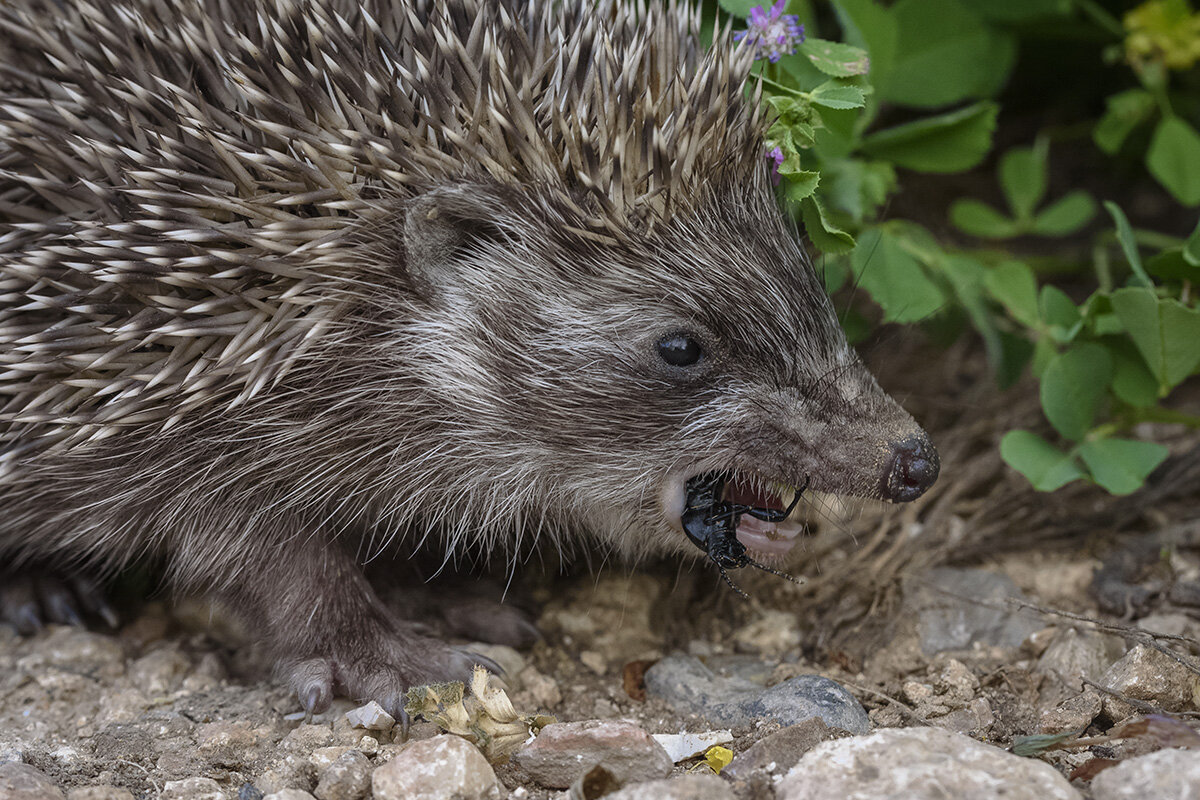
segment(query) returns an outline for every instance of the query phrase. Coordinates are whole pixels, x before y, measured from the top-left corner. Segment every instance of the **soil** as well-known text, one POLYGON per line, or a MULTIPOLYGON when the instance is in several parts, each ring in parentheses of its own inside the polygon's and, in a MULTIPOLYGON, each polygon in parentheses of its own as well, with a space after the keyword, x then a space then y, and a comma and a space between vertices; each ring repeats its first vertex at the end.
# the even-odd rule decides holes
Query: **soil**
MULTIPOLYGON (((1137 644, 1178 654, 1185 665, 1195 664, 1200 611, 1188 591, 1200 570, 1196 538, 1200 458, 1197 435, 1163 426, 1141 432, 1172 447, 1173 458, 1138 495, 1113 499, 1092 486, 1075 485, 1053 495, 1039 495, 998 459, 998 437, 1013 427, 1042 428, 1036 396, 1029 384, 998 392, 977 349, 964 343, 943 352, 910 337, 887 336, 866 355, 884 385, 929 429, 942 454, 942 477, 926 497, 906 507, 886 507, 817 497, 810 502, 811 532, 784 567, 806 580, 802 586, 744 569, 736 578, 753 599, 747 603, 726 588, 713 571, 699 563, 605 564, 563 575, 523 566, 507 595, 529 608, 544 638, 524 651, 478 647, 509 670, 509 693, 519 713, 549 713, 561 721, 626 718, 655 734, 723 728, 641 692, 638 676, 645 663, 677 651, 712 659, 733 655, 764 664, 772 683, 806 672, 824 675, 846 686, 867 709, 875 726, 944 725, 1007 748, 1022 736, 1047 732, 1056 720, 1083 719, 1084 736, 1100 736, 1120 723, 1119 714, 1166 710, 1185 723, 1198 713, 1194 699, 1167 709, 1168 699, 1126 690, 1129 705, 1091 714, 1070 709, 1113 697, 1099 680, 1059 682, 1038 667, 1051 644, 1067 634, 1104 637, 1104 659, 1115 662, 1137 644), (1015 646, 982 646, 931 654, 921 650, 921 611, 912 605, 914 592, 938 566, 979 569, 1009 577, 1019 590, 1040 628, 1015 646), (1094 587, 1092 574, 1107 564, 1108 583, 1094 587), (1137 626, 1143 618, 1156 622, 1156 632, 1137 626)), ((340 717, 353 705, 342 702, 305 726, 296 701, 274 682, 249 638, 209 606, 186 602, 172 608, 154 599, 123 610, 128 621, 114 634, 55 627, 26 639, 0 626, 0 760, 16 758, 36 767, 64 788, 100 785, 125 787, 137 797, 157 797, 167 782, 196 777, 213 778, 232 798, 248 782, 265 791, 316 768, 324 748, 356 746, 378 761, 398 747, 389 734, 350 729, 340 717)), ((1043 753, 1065 775, 1098 757, 1119 758, 1148 749, 1145 741, 1043 753)), ((547 798, 561 793, 537 787, 511 763, 496 770, 512 797, 547 798)), ((780 726, 772 723, 734 727, 731 749, 738 754, 780 726)), ((417 722, 410 734, 418 739, 437 733, 432 723, 417 722)), ((1185 387, 1182 403, 1197 399, 1197 387, 1185 387)), ((444 585, 433 584, 431 596, 447 595, 444 585)))

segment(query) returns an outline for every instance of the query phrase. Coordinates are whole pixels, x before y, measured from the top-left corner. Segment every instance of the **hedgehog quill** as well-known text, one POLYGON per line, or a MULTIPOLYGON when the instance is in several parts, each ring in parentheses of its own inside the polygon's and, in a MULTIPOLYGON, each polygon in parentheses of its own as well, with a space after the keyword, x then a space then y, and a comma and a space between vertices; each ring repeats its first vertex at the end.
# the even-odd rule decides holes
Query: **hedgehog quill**
POLYGON ((738 542, 756 557, 787 552, 800 525, 777 519, 796 487, 899 501, 915 499, 935 480, 939 463, 926 433, 880 388, 845 342, 821 285, 776 206, 757 99, 744 91, 754 53, 724 31, 702 48, 698 12, 674 2, 508 0, 201 0, 178 4, 144 0, 10 0, 0 6, 0 610, 18 624, 73 617, 97 581, 139 558, 162 564, 169 587, 220 599, 249 618, 306 710, 322 711, 337 692, 399 712, 408 685, 470 676, 472 659, 382 606, 359 566, 374 553, 425 547, 503 558, 533 544, 564 549, 589 540, 628 555, 699 554, 681 525, 690 479, 722 475, 721 508, 758 511, 729 515, 738 542))

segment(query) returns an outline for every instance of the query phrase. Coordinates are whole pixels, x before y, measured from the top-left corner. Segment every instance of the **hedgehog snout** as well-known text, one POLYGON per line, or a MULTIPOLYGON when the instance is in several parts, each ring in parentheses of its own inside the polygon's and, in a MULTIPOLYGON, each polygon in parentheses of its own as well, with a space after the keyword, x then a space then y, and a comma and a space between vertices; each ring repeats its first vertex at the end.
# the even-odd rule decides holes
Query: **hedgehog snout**
POLYGON ((940 469, 940 460, 937 452, 925 431, 919 431, 892 445, 892 455, 886 462, 881 484, 881 497, 892 502, 908 502, 921 496, 937 479, 940 469))

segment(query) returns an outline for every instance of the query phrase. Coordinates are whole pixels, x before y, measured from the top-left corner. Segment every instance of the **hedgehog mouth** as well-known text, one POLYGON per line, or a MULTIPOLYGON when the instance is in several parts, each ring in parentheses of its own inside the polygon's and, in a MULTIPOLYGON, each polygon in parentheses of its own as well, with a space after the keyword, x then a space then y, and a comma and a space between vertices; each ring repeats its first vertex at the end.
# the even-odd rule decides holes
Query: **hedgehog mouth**
MULTIPOLYGON (((754 559, 771 561, 780 560, 792 550, 805 527, 794 510, 792 515, 779 522, 764 521, 749 514, 741 514, 736 530, 736 536, 754 559)), ((782 512, 800 490, 790 486, 765 480, 757 476, 733 471, 724 473, 725 480, 719 501, 773 511, 782 512)), ((683 510, 688 503, 687 486, 694 479, 711 478, 721 473, 708 472, 672 481, 668 489, 668 514, 677 528, 683 510)))

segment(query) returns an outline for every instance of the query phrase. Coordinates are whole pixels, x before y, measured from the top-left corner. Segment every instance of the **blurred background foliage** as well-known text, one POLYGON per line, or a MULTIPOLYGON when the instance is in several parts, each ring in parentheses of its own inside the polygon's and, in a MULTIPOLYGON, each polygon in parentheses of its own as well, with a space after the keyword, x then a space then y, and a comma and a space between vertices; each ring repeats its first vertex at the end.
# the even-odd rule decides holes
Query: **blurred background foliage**
POLYGON ((1185 0, 1150 0, 1139 5, 1083 0, 832 0, 785 0, 771 7, 749 0, 720 0, 705 7, 710 25, 730 25, 760 56, 755 68, 773 121, 766 154, 779 173, 781 201, 800 219, 851 340, 859 340, 886 324, 919 325, 934 341, 949 342, 970 331, 981 338, 1000 389, 1030 374, 1037 382, 1044 419, 1004 435, 1000 455, 1039 490, 1051 491, 1077 480, 1091 481, 1113 494, 1130 494, 1167 457, 1167 448, 1138 434, 1153 422, 1200 428, 1200 416, 1180 404, 1176 388, 1200 370, 1200 314, 1196 297, 1200 274, 1200 68, 1200 17, 1185 0))

